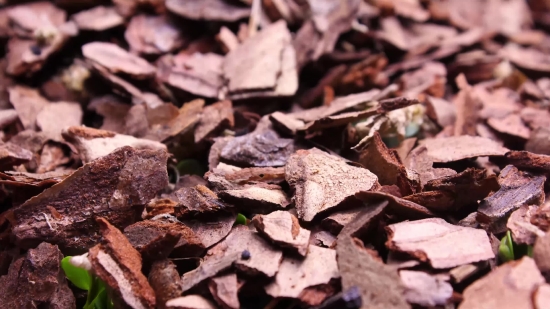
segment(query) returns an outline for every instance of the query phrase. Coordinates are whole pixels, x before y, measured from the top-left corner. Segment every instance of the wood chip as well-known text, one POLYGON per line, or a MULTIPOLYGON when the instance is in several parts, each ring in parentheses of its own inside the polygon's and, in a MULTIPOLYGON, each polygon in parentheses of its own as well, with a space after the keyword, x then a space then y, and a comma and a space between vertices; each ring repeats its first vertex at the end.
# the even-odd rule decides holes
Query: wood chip
POLYGON ((189 219, 184 219, 182 222, 187 226, 192 229, 195 234, 201 241, 204 247, 208 248, 219 242, 229 234, 234 223, 236 219, 237 214, 227 213, 222 213, 206 221, 193 220, 189 219))
POLYGON ((533 249, 533 257, 536 264, 538 268, 544 277, 548 280, 550 277, 550 261, 549 257, 550 249, 550 233, 547 232, 544 236, 539 236, 536 240, 533 249))
POLYGON ((189 290, 222 272, 226 270, 232 266, 234 262, 240 258, 241 254, 240 252, 232 252, 234 253, 223 255, 216 255, 210 257, 200 264, 198 268, 189 272, 185 273, 181 278, 181 292, 185 293, 189 290))
POLYGON ((14 165, 18 165, 30 161, 33 157, 33 153, 26 149, 20 147, 15 144, 9 142, 7 143, 0 144, 0 169, 4 170, 11 169, 14 165))
POLYGON ((437 215, 427 208, 414 202, 389 194, 379 191, 362 191, 355 194, 356 198, 364 202, 372 203, 377 202, 381 200, 387 200, 389 203, 389 207, 393 213, 399 216, 406 218, 410 218, 414 219, 434 217, 437 215))
POLYGON ((197 0, 167 0, 166 5, 167 9, 176 14, 189 19, 204 20, 215 20, 229 22, 233 22, 248 17, 250 14, 250 9, 246 7, 234 5, 222 0, 209 0, 205 1, 197 0))
POLYGON ((167 257, 172 253, 173 256, 183 257, 196 256, 201 254, 205 248, 200 240, 190 228, 179 222, 165 222, 158 220, 145 220, 132 224, 124 229, 124 234, 132 245, 142 256, 145 260, 150 261, 159 260, 167 257))
POLYGON ((105 217, 118 227, 123 228, 136 221, 144 207, 153 197, 167 185, 168 179, 166 168, 167 156, 166 151, 136 150, 130 147, 123 147, 108 155, 85 165, 61 182, 29 200, 22 205, 13 209, 17 223, 13 228, 13 234, 18 244, 23 247, 33 247, 42 240, 57 244, 64 248, 71 248, 75 250, 85 250, 98 242, 100 236, 96 233, 97 229, 93 221, 93 217, 105 217), (56 218, 44 213, 46 206, 51 206, 63 216, 56 218))
POLYGON ((144 139, 138 139, 131 136, 113 133, 113 132, 84 127, 73 126, 65 129, 62 132, 63 137, 77 148, 80 156, 84 163, 90 162, 98 158, 108 155, 120 147, 129 146, 138 149, 145 149, 166 151, 166 146, 161 143, 144 139))
POLYGON ((245 92, 253 92, 257 91, 270 92, 277 96, 288 96, 292 95, 296 92, 298 84, 298 80, 295 62, 295 53, 291 44, 291 37, 284 21, 279 21, 263 29, 255 36, 244 42, 235 49, 226 55, 223 65, 224 78, 228 81, 228 90, 230 95, 234 93, 245 92), (260 63, 263 65, 249 66, 243 67, 241 63, 253 63, 260 63))
POLYGON ((223 57, 217 54, 211 53, 194 53, 190 55, 180 54, 174 57, 171 61, 165 60, 167 62, 165 70, 163 68, 159 74, 159 78, 169 85, 199 96, 210 98, 218 98, 221 89, 223 85, 222 69, 223 57))
POLYGON ((54 103, 51 103, 45 106, 36 116, 36 125, 52 140, 59 141, 63 141, 61 133, 65 128, 73 126, 80 126, 82 123, 83 112, 79 103, 71 102, 58 102, 54 103), (62 113, 64 117, 59 117, 62 113))
POLYGON ((280 135, 270 128, 269 121, 266 116, 261 121, 253 132, 245 135, 236 137, 227 142, 220 152, 221 159, 233 164, 246 167, 250 166, 259 167, 272 167, 283 166, 286 164, 289 157, 294 151, 295 147, 292 139, 282 138, 280 135))
POLYGON ((546 178, 543 176, 529 177, 518 172, 516 168, 509 166, 503 170, 499 176, 499 180, 501 187, 499 191, 483 200, 479 205, 477 220, 488 227, 494 233, 500 233, 506 231, 506 223, 511 213, 523 205, 540 205, 544 200, 544 183, 546 178))
POLYGON ((518 114, 511 114, 503 118, 489 118, 487 122, 492 128, 501 133, 503 133, 518 137, 524 139, 529 139, 531 131, 523 122, 518 114))
POLYGON ((37 90, 22 86, 16 86, 9 88, 9 101, 14 107, 22 124, 25 129, 36 129, 36 118, 42 109, 50 103, 47 100, 41 96, 37 90))
POLYGON ((466 288, 463 294, 464 299, 459 308, 464 309, 484 307, 488 309, 505 308, 515 309, 524 308, 533 308, 532 298, 532 294, 536 291, 537 287, 543 284, 544 280, 532 259, 528 257, 524 257, 517 261, 512 261, 500 266, 484 277, 478 280, 466 288))
POLYGON ((416 191, 413 182, 408 179, 406 170, 395 152, 391 151, 384 143, 378 132, 376 132, 373 136, 367 147, 360 152, 358 162, 378 177, 378 180, 381 185, 397 185, 400 189, 401 193, 403 196, 411 194, 416 191))
MULTIPOLYGON (((184 208, 180 211, 182 215, 189 213, 198 214, 205 213, 210 214, 230 207, 221 201, 215 193, 203 185, 196 185, 195 187, 189 188, 185 187, 178 190, 174 193, 179 203, 184 208)), ((178 214, 177 217, 182 216, 178 214)))
POLYGON ((239 258, 235 263, 235 267, 249 275, 256 275, 261 274, 270 278, 277 274, 282 258, 282 251, 276 248, 266 241, 257 233, 250 230, 245 226, 235 226, 231 232, 224 240, 213 247, 207 252, 207 256, 211 255, 214 259, 220 254, 226 257, 238 254, 239 258), (242 259, 241 254, 244 250, 248 250, 250 254, 250 259, 242 259))
POLYGON ((98 6, 91 9, 83 11, 73 15, 72 19, 76 24, 80 30, 98 31, 102 31, 116 27, 122 25, 124 21, 123 17, 119 15, 114 7, 98 6))
POLYGON ((521 244, 533 245, 538 235, 545 233, 535 225, 531 223, 531 219, 534 214, 537 211, 538 207, 534 206, 523 205, 518 209, 511 213, 506 225, 507 229, 511 231, 512 235, 512 238, 516 244, 523 245, 521 244))
POLYGON ((387 247, 393 250, 407 253, 424 262, 429 262, 432 267, 437 269, 450 268, 469 263, 492 259, 494 256, 489 239, 485 231, 476 229, 452 225, 439 218, 430 218, 421 220, 392 224, 387 227, 388 236, 387 247))
POLYGON ((100 227, 103 238, 102 242, 89 250, 89 259, 92 266, 93 273, 101 279, 114 293, 113 303, 117 306, 128 306, 132 308, 155 308, 156 301, 154 292, 148 282, 146 277, 141 273, 142 262, 140 254, 132 246, 120 230, 113 226, 106 220, 101 217, 96 220, 100 227))
POLYGON ((130 46, 130 51, 141 54, 151 54, 155 55, 170 52, 182 46, 185 40, 176 25, 167 18, 163 16, 157 16, 137 15, 131 19, 125 32, 125 38, 130 46))
POLYGON ((319 213, 336 207, 351 196, 358 192, 372 190, 378 186, 377 177, 368 170, 347 165, 343 160, 314 148, 310 150, 299 150, 290 157, 285 167, 285 177, 287 181, 296 192, 294 198, 299 218, 305 221, 311 221, 319 213))
POLYGON ((172 299, 166 302, 166 308, 177 309, 216 309, 216 306, 209 300, 199 295, 189 295, 185 296, 172 299))
POLYGON ((157 307, 161 309, 166 309, 166 302, 181 295, 180 281, 181 279, 174 263, 168 259, 164 259, 153 262, 148 277, 148 281, 155 292, 157 307))
POLYGON ((69 287, 62 268, 60 267, 63 256, 58 247, 47 243, 41 243, 38 247, 29 250, 25 255, 14 260, 9 267, 5 275, 0 276, 0 300, 3 305, 10 308, 36 308, 36 304, 53 308, 76 308, 75 296, 69 287))
POLYGON ((266 292, 273 297, 278 297, 299 298, 304 289, 318 285, 329 283, 331 279, 341 278, 336 261, 336 251, 332 249, 323 248, 315 246, 309 246, 307 256, 303 259, 298 259, 289 257, 285 257, 282 262, 279 271, 275 277, 275 281, 265 287, 266 292))
POLYGON ((85 57, 105 67, 112 73, 124 73, 138 79, 142 79, 152 77, 156 71, 155 67, 154 67, 145 60, 129 53, 117 45, 111 43, 97 42, 92 42, 82 46, 82 52, 85 57))
POLYGON ((280 189, 263 188, 258 186, 251 186, 241 189, 226 190, 219 193, 220 198, 229 203, 235 205, 238 209, 248 213, 256 213, 265 214, 277 209, 285 208, 290 204, 290 200, 284 191, 280 189))
POLYGON ((236 274, 232 273, 214 278, 209 282, 209 289, 218 304, 224 308, 231 309, 236 309, 240 308, 240 303, 238 297, 238 283, 236 274))
POLYGON ((429 307, 440 305, 445 305, 450 299, 453 294, 453 288, 451 284, 433 275, 430 275, 424 272, 420 271, 401 270, 399 273, 405 289, 404 295, 408 302, 414 304, 429 307))
POLYGON ((251 220, 260 233, 266 236, 270 240, 283 247, 289 247, 293 249, 303 256, 306 256, 307 252, 310 235, 310 231, 300 227, 298 220, 291 213, 284 211, 276 211, 266 215, 257 215, 251 220))
POLYGON ((454 137, 426 139, 419 143, 427 148, 427 155, 432 158, 433 162, 440 163, 450 162, 470 158, 481 156, 503 156, 508 150, 497 143, 489 139, 475 136, 458 136, 454 137))
POLYGON ((211 138, 223 131, 223 130, 232 128, 234 125, 234 119, 232 105, 231 101, 221 101, 205 107, 200 121, 195 129, 194 135, 195 137, 195 143, 199 143, 203 141, 207 138, 211 138))
POLYGON ((362 302, 361 309, 373 308, 380 309, 406 309, 411 308, 407 302, 403 294, 405 290, 402 284, 396 269, 383 263, 375 258, 363 247, 357 244, 349 235, 338 240, 337 245, 337 260, 338 266, 342 279, 342 288, 345 290, 355 287, 359 288, 361 295, 362 302))

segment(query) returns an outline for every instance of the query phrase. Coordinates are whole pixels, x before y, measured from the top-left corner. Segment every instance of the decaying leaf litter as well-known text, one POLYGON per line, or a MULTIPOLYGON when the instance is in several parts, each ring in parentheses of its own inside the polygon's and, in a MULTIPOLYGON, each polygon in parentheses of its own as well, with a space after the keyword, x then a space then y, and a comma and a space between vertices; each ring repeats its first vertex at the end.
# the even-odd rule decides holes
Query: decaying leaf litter
POLYGON ((0 63, 0 304, 7 308, 327 308, 548 308, 550 300, 550 205, 546 200, 550 170, 550 2, 543 0, 435 1, 405 0, 144 0, 22 2, 2 0, 0 11, 0 35, 5 45, 0 63))

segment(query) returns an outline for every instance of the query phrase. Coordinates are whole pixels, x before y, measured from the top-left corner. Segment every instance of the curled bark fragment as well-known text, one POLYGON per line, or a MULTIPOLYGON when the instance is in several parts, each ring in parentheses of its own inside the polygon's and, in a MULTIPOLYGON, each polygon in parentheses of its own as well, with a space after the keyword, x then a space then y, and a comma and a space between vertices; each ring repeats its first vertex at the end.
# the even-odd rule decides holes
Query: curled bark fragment
POLYGON ((93 273, 106 283, 107 286, 112 289, 114 296, 113 301, 116 306, 128 306, 134 309, 149 308, 155 308, 156 301, 154 291, 149 284, 146 277, 141 273, 142 262, 140 254, 132 246, 126 237, 117 228, 113 226, 106 220, 98 217, 97 222, 100 227, 103 238, 102 242, 89 250, 89 257, 92 267, 93 273))

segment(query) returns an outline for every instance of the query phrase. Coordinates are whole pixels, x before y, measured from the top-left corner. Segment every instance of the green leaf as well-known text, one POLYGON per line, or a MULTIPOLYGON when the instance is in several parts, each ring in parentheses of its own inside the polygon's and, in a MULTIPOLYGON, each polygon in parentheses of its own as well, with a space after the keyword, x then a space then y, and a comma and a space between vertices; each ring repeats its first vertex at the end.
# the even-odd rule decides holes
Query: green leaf
POLYGON ((69 281, 79 288, 85 290, 90 290, 92 283, 92 278, 88 271, 84 269, 75 266, 70 263, 71 256, 66 256, 68 257, 63 258, 61 262, 61 266, 65 274, 69 281))
POLYGON ((108 309, 109 307, 110 300, 108 296, 107 292, 105 288, 103 288, 90 303, 84 306, 83 309, 108 309))
POLYGON ((248 225, 247 224, 248 219, 243 215, 244 214, 238 213, 235 223, 236 224, 248 225))
POLYGON ((512 237, 510 231, 507 231, 506 235, 503 237, 500 243, 499 248, 499 255, 500 259, 504 262, 508 262, 509 261, 514 260, 514 245, 512 239, 512 237))

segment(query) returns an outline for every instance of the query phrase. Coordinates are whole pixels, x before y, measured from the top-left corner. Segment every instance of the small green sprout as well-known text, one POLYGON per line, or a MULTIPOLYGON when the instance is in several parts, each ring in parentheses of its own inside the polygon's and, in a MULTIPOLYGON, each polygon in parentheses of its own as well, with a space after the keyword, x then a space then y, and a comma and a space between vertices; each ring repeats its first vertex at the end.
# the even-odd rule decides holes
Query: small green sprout
POLYGON ((113 309, 114 307, 112 301, 108 296, 106 289, 105 283, 100 279, 89 272, 90 266, 86 255, 82 256, 68 256, 62 259, 61 266, 68 280, 80 289, 88 291, 86 303, 82 309, 113 309))
POLYGON ((248 221, 248 219, 243 214, 239 213, 238 213, 235 223, 236 224, 247 225, 248 221))
POLYGON ((529 245, 519 245, 514 242, 510 231, 507 231, 506 235, 502 239, 499 246, 499 257, 501 261, 506 262, 519 259, 524 256, 528 256, 533 257, 533 247, 529 245))
POLYGON ((202 166, 199 161, 192 159, 187 159, 179 162, 178 161, 177 168, 178 170, 181 175, 196 175, 203 176, 206 171, 202 166))

